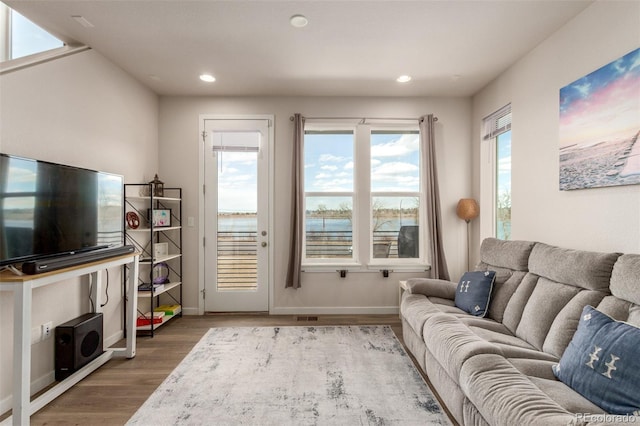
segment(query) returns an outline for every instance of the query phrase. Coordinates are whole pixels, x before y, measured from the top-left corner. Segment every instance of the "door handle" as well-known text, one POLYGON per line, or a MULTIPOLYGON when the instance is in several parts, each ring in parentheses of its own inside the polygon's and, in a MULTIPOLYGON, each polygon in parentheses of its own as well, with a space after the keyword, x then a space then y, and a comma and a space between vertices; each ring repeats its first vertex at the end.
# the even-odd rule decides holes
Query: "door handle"
POLYGON ((266 247, 267 246, 267 242, 262 242, 261 245, 262 247, 266 247))

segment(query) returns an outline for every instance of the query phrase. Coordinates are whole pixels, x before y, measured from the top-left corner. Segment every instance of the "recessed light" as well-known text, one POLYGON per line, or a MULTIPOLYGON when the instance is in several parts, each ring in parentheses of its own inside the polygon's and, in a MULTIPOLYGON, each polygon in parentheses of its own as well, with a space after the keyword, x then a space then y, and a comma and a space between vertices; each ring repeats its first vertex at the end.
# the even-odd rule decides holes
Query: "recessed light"
POLYGON ((203 74, 199 77, 201 81, 208 82, 214 82, 216 81, 215 77, 209 74, 203 74))
POLYGON ((308 20, 304 15, 297 14, 290 17, 290 23, 293 27, 298 28, 306 27, 309 21, 308 20))
POLYGON ((408 82, 412 79, 411 76, 405 75, 401 75, 395 80, 400 83, 404 83, 408 82))

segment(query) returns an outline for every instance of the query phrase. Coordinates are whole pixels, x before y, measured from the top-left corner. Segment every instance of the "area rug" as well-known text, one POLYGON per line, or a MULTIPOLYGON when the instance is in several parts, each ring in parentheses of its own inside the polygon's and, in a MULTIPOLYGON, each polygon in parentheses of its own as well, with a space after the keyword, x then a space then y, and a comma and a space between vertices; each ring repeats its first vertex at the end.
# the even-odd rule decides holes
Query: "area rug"
POLYGON ((413 425, 451 424, 391 329, 386 326, 326 326, 322 327, 247 327, 210 329, 200 341, 126 424, 133 425, 413 425))

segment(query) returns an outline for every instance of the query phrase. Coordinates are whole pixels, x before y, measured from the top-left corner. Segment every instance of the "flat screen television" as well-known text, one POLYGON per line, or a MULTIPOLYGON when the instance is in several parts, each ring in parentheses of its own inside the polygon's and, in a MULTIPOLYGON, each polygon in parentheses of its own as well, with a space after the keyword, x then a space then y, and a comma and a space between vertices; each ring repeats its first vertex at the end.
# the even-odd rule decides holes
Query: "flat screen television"
POLYGON ((72 254, 123 245, 123 207, 124 199, 123 176, 0 153, 0 266, 35 260, 62 255, 72 254))

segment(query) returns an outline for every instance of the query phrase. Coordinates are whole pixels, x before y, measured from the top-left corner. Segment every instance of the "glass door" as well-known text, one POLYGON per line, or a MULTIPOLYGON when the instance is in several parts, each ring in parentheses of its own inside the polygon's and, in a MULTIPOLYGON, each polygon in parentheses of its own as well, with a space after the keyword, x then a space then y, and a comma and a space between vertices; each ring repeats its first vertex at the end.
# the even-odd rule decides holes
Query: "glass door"
POLYGON ((205 248, 205 311, 218 312, 257 311, 268 311, 269 241, 268 229, 269 181, 268 165, 269 161, 269 120, 227 119, 206 119, 205 124, 205 248))

